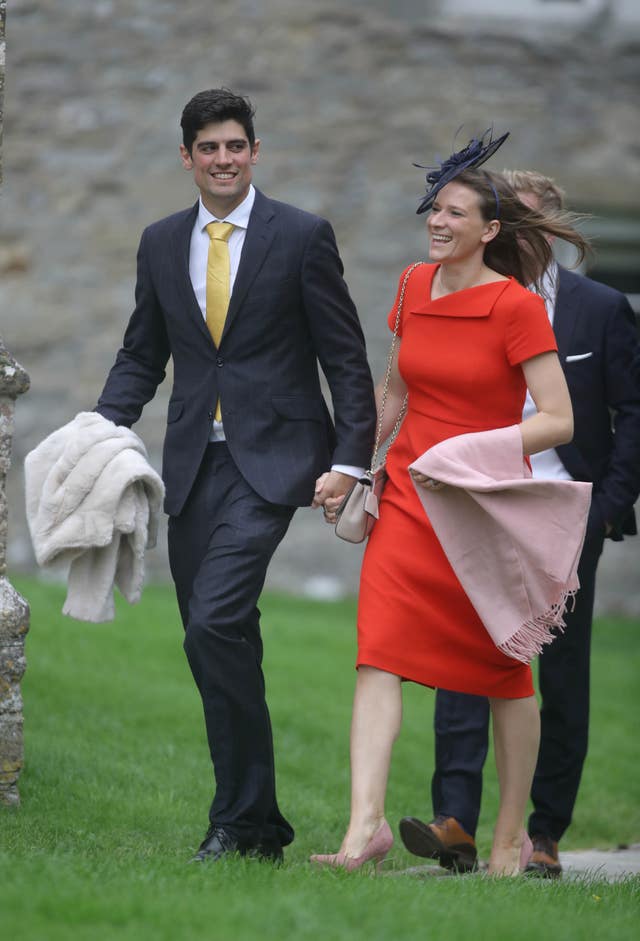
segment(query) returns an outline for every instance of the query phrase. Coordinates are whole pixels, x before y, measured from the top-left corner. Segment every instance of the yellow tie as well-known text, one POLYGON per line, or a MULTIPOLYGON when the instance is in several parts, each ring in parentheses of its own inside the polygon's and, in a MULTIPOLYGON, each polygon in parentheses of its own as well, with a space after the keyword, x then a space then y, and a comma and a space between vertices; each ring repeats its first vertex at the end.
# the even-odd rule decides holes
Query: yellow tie
MULTIPOLYGON (((234 224, 215 222, 207 224, 206 228, 210 238, 210 244, 208 253, 206 287, 206 324, 217 348, 220 344, 229 304, 230 292, 230 264, 229 251, 227 242, 234 228, 234 224)), ((217 401, 215 413, 215 419, 220 422, 221 418, 220 400, 217 401)))

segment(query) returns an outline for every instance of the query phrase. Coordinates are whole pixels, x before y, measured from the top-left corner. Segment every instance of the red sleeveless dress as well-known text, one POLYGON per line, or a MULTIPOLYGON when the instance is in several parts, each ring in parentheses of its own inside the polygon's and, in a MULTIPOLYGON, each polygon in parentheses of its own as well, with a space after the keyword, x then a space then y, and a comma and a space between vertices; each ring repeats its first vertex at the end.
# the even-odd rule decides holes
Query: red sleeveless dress
MULTIPOLYGON (((460 291, 431 301, 431 284, 438 265, 423 265, 413 271, 407 285, 400 328, 399 368, 409 392, 407 415, 387 458, 388 479, 381 500, 380 517, 371 534, 364 555, 359 596, 357 665, 370 665, 427 686, 503 698, 517 698, 533 695, 531 667, 504 655, 495 646, 452 569, 429 522, 407 470, 409 463, 437 442, 456 435, 519 424, 526 391, 521 362, 557 347, 543 301, 512 278, 460 291)), ((394 328, 398 296, 388 320, 394 328)))

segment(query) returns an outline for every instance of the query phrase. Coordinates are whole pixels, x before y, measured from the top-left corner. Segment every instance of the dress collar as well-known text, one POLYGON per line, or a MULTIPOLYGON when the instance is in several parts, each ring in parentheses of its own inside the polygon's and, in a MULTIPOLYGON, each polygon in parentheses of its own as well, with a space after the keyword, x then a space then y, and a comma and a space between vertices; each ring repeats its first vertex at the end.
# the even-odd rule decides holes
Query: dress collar
POLYGON ((498 299, 514 280, 511 276, 508 280, 501 280, 457 291, 434 300, 430 298, 431 289, 436 272, 439 266, 434 266, 429 280, 425 287, 425 303, 412 306, 410 312, 423 315, 468 318, 488 317, 498 299))

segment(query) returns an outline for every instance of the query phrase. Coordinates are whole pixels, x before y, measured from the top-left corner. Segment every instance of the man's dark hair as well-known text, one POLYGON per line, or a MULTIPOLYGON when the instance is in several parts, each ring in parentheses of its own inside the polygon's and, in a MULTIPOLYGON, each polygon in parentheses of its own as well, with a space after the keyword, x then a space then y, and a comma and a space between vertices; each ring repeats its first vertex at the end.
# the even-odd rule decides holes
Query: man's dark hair
POLYGON ((180 123, 183 135, 183 144, 190 154, 197 132, 210 123, 219 123, 229 120, 235 120, 242 126, 247 136, 251 149, 255 142, 255 133, 253 123, 255 111, 249 99, 235 94, 225 87, 203 91, 197 94, 186 104, 182 113, 180 123))

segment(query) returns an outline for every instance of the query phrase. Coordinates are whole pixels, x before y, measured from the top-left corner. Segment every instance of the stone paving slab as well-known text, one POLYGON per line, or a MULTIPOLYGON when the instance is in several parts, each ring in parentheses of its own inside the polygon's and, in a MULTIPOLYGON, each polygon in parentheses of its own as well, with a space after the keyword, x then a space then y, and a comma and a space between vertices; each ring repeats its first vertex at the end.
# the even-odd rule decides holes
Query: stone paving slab
POLYGON ((566 878, 574 879, 586 876, 593 878, 606 878, 609 882, 632 875, 640 875, 640 844, 633 845, 608 851, 598 850, 589 850, 560 852, 560 861, 566 878))
MULTIPOLYGON (((563 868, 563 880, 573 881, 586 878, 613 882, 626 878, 640 875, 640 843, 607 851, 595 849, 561 852, 560 861, 563 868)), ((385 874, 394 876, 407 875, 419 878, 456 878, 455 875, 441 868, 435 862, 401 870, 389 871, 385 874)), ((486 870, 486 862, 480 862, 480 872, 464 878, 472 878, 486 870)))

